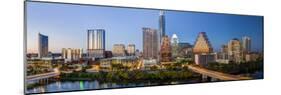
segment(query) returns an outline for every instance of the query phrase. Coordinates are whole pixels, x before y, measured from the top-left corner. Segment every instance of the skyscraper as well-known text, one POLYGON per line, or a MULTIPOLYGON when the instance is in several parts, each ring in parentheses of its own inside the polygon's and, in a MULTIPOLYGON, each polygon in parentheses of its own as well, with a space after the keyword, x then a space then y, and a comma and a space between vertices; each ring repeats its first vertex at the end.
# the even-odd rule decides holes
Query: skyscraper
POLYGON ((208 53, 214 52, 213 51, 213 49, 209 41, 205 32, 200 32, 197 38, 194 46, 193 51, 195 54, 208 53))
POLYGON ((143 28, 143 58, 146 59, 158 59, 159 50, 158 49, 158 38, 159 40, 158 36, 159 37, 156 29, 147 28, 143 28))
POLYGON ((159 19, 159 31, 160 35, 159 33, 160 38, 159 36, 160 42, 161 44, 162 42, 162 37, 165 36, 165 21, 164 10, 160 10, 159 16, 160 14, 159 19))
POLYGON ((172 51, 170 50, 172 50, 169 37, 167 36, 163 36, 162 39, 161 49, 160 54, 161 52, 160 56, 161 54, 161 60, 160 58, 161 62, 168 62, 172 61, 172 51))
POLYGON ((90 29, 89 31, 88 29, 87 36, 87 45, 88 57, 91 58, 102 58, 104 57, 105 45, 105 30, 103 29, 90 29))
POLYGON ((120 56, 126 56, 125 47, 125 45, 123 44, 114 44, 112 54, 113 52, 113 56, 117 57, 120 56))
POLYGON ((39 58, 46 57, 48 56, 48 36, 44 35, 43 35, 39 33, 38 36, 38 54, 39 58))
POLYGON ((129 44, 127 47, 127 51, 128 55, 133 56, 135 55, 135 45, 133 44, 129 44))
POLYGON ((245 53, 250 53, 251 49, 251 41, 250 37, 244 36, 242 39, 242 45, 244 54, 245 53))
POLYGON ((242 50, 241 47, 242 49, 240 41, 238 39, 234 38, 235 39, 230 40, 228 44, 228 53, 229 57, 228 57, 230 61, 237 62, 237 63, 241 62, 241 57, 242 59, 241 54, 242 54, 241 51, 242 50))
POLYGON ((174 34, 173 33, 171 41, 172 47, 172 55, 173 57, 177 57, 178 55, 178 49, 179 49, 178 45, 179 41, 177 36, 178 35, 174 34))

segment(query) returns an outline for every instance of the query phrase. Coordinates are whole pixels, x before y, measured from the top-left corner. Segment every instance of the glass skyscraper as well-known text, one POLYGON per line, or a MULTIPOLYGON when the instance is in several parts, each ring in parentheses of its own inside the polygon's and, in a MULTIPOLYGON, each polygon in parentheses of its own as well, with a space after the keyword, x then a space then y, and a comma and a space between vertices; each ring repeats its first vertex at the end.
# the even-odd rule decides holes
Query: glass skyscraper
POLYGON ((48 37, 49 36, 43 35, 39 33, 38 36, 38 57, 40 58, 49 56, 48 55, 48 37))
POLYGON ((90 29, 89 31, 88 29, 87 36, 87 45, 88 57, 93 58, 102 58, 104 57, 105 45, 105 30, 103 29, 90 29))
POLYGON ((160 36, 159 34, 161 42, 162 44, 162 37, 165 36, 165 20, 164 11, 162 10, 160 10, 159 23, 159 30, 160 36))

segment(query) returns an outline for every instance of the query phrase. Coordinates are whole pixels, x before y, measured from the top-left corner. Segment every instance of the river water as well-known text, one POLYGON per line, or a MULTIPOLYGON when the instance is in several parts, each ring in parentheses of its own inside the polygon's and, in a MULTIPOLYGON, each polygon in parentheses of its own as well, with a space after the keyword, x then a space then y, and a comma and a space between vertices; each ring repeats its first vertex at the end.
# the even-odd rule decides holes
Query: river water
POLYGON ((146 86, 156 85, 171 84, 188 83, 193 83, 200 82, 197 80, 187 81, 181 82, 177 81, 169 82, 158 83, 154 82, 138 83, 101 83, 96 80, 94 81, 59 81, 53 82, 43 86, 33 87, 35 88, 29 89, 28 88, 27 93, 34 93, 51 92, 65 91, 80 90, 89 90, 110 88, 116 88, 129 87, 146 86))
MULTIPOLYGON (((52 82, 46 85, 42 86, 35 87, 27 90, 27 93, 35 93, 52 92, 64 91, 81 90, 93 90, 98 89, 115 88, 130 87, 143 86, 160 85, 167 84, 171 84, 194 83, 198 83, 202 82, 201 79, 192 79, 194 80, 184 81, 180 81, 162 82, 163 83, 155 82, 135 83, 102 83, 96 80, 94 81, 58 81, 52 82)), ((255 79, 263 79, 263 72, 257 72, 251 75, 255 79)))

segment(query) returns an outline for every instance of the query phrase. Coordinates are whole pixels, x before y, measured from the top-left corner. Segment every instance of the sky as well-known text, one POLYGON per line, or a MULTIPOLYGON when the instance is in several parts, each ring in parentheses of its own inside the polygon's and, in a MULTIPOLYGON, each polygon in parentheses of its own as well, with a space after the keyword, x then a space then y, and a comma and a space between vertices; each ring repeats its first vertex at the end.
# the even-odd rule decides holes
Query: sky
MULTIPOLYGON (((87 42, 87 29, 105 29, 105 40, 106 50, 112 50, 113 44, 125 44, 126 46, 129 44, 135 44, 137 49, 142 50, 142 28, 147 27, 155 29, 158 29, 159 23, 159 10, 140 9, 128 8, 107 7, 78 5, 62 4, 51 3, 29 2, 26 4, 27 42, 27 53, 37 53, 38 37, 38 33, 49 36, 49 51, 57 53, 60 53, 62 48, 83 48, 85 53, 87 42)), ((170 38, 175 33, 178 37, 180 42, 186 42, 194 44, 199 32, 206 32, 209 40, 215 50, 218 50, 222 44, 227 44, 229 40, 236 38, 240 39, 244 36, 249 36, 252 40, 252 50, 257 51, 263 50, 263 18, 258 16, 247 16, 223 14, 205 13, 193 12, 171 11, 165 11, 166 33, 170 38)))

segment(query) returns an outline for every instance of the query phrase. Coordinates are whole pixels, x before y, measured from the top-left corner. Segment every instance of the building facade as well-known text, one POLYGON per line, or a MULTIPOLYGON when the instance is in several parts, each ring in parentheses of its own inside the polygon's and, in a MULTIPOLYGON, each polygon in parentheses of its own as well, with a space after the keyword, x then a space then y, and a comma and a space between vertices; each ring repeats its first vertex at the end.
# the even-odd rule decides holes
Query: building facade
POLYGON ((215 54, 211 53, 209 54, 195 54, 195 63, 198 65, 205 66, 209 64, 207 63, 215 62, 215 54))
POLYGON ((179 48, 178 46, 179 40, 176 34, 173 34, 171 39, 172 53, 172 57, 175 57, 173 58, 178 57, 178 56, 179 50, 178 52, 179 48))
POLYGON ((238 39, 234 38, 235 39, 230 40, 228 44, 228 56, 229 60, 234 62, 238 63, 242 61, 242 51, 241 53, 242 49, 241 43, 238 39))
POLYGON ((126 56, 126 54, 125 45, 123 44, 114 44, 113 49, 113 51, 112 52, 114 57, 122 56, 126 56))
MULTIPOLYGON (((159 13, 159 40, 160 42, 159 42, 161 44, 162 43, 162 38, 163 36, 167 35, 165 34, 165 15, 164 15, 164 10, 160 10, 160 13, 159 13)), ((159 46, 160 46, 160 45, 159 46)))
POLYGON ((168 62, 172 61, 172 48, 170 42, 170 40, 168 36, 163 36, 162 39, 161 47, 160 54, 161 57, 160 61, 163 62, 168 62))
POLYGON ((127 52, 129 56, 135 56, 135 44, 129 44, 127 47, 127 52))
POLYGON ((104 58, 105 54, 104 56, 105 46, 105 30, 103 29, 91 29, 87 31, 87 49, 88 57, 91 58, 104 58))
POLYGON ((194 59, 193 58, 193 46, 189 43, 179 43, 178 46, 178 57, 182 58, 186 58, 190 60, 194 59))
POLYGON ((77 61, 82 58, 83 53, 83 49, 82 48, 78 49, 70 48, 63 48, 62 51, 62 57, 65 61, 65 63, 75 61, 77 61))
POLYGON ((40 58, 49 56, 48 55, 48 36, 44 35, 39 33, 38 36, 38 57, 40 58))
POLYGON ((246 36, 242 38, 242 42, 243 52, 246 53, 250 53, 251 51, 251 38, 246 36))
POLYGON ((212 53, 213 51, 213 49, 210 42, 209 41, 205 32, 200 32, 197 38, 193 48, 193 53, 197 54, 208 53, 212 53))
POLYGON ((159 37, 156 29, 147 28, 143 28, 143 53, 142 55, 144 59, 157 59, 157 61, 159 57, 158 54, 159 56, 158 43, 158 37, 159 37))

